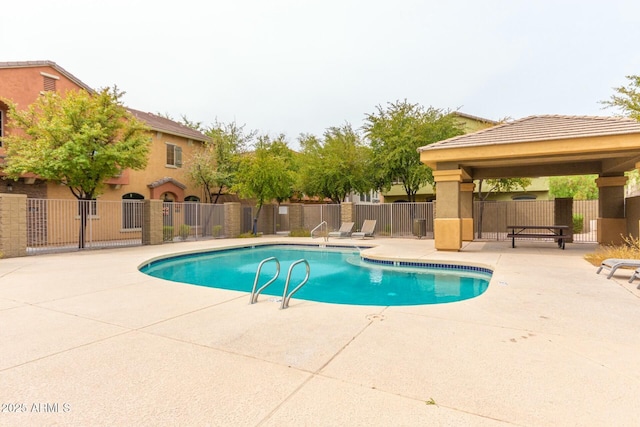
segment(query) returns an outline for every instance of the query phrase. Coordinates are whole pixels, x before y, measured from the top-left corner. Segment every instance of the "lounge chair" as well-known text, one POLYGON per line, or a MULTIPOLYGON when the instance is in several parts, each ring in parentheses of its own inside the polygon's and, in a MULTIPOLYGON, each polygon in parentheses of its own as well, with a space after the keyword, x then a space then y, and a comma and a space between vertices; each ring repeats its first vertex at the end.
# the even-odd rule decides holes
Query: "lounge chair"
POLYGON ((355 223, 353 222, 344 222, 338 231, 330 232, 328 233, 328 237, 345 238, 350 236, 355 223))
POLYGON ((376 220, 365 220, 361 229, 359 232, 355 232, 351 234, 351 237, 354 238, 358 237, 362 239, 366 237, 374 237, 374 232, 376 224, 376 220))
POLYGON ((605 268, 610 270, 607 279, 610 279, 618 268, 623 268, 627 267, 636 268, 640 268, 640 259, 619 259, 611 258, 603 260, 600 266, 596 272, 598 274, 605 268))
MULTIPOLYGON (((637 278, 640 278, 640 268, 636 269, 631 277, 628 282, 631 283, 637 278)), ((638 287, 640 290, 640 285, 638 287)))

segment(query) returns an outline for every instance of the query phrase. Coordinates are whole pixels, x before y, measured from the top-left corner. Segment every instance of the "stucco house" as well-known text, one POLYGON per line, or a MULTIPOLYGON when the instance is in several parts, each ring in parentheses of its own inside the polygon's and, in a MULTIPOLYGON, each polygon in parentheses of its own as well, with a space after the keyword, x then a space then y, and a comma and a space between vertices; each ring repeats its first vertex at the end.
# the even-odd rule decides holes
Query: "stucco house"
MULTIPOLYGON (((124 200, 160 199, 167 201, 198 201, 204 199, 203 190, 188 181, 183 164, 183 159, 187 159, 194 149, 206 141, 206 135, 174 121, 152 114, 129 108, 130 112, 149 127, 152 144, 146 169, 138 171, 125 170, 118 176, 107 180, 108 188, 98 199, 111 201, 124 200)), ((0 138, 11 129, 7 125, 7 106, 1 99, 9 99, 20 108, 32 104, 43 91, 56 91, 62 94, 71 90, 85 90, 93 92, 92 88, 54 62, 48 61, 26 61, 24 62, 0 62, 0 138)), ((3 179, 0 183, 0 193, 26 194, 29 198, 64 199, 74 198, 68 188, 39 179, 33 175, 25 175, 17 181, 3 179)), ((5 158, 5 147, 0 146, 0 157, 5 158)))

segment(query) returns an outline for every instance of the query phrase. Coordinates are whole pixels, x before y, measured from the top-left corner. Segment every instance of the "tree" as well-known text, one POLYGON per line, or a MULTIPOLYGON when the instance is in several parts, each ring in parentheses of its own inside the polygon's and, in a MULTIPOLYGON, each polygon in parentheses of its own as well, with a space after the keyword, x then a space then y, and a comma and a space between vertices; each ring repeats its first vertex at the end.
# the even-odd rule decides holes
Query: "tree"
POLYGON ((607 108, 614 108, 620 110, 621 115, 640 121, 640 75, 630 75, 626 77, 629 82, 627 86, 621 86, 614 89, 616 94, 612 95, 609 100, 600 102, 607 108))
MULTIPOLYGON (((202 124, 202 122, 198 122, 192 121, 184 114, 182 114, 180 123, 187 127, 200 132, 204 132, 205 130, 202 124)), ((163 113, 159 112, 156 112, 156 116, 157 116, 173 121, 177 121, 167 112, 163 113)))
POLYGON ((205 132, 209 139, 202 147, 194 151, 193 155, 185 162, 185 169, 188 176, 196 185, 200 185, 204 188, 206 203, 217 203, 220 196, 224 190, 233 187, 236 178, 240 155, 244 152, 255 137, 255 131, 245 133, 244 125, 238 126, 235 122, 225 123, 216 122, 205 132))
POLYGON ((257 235, 257 223, 263 204, 274 199, 280 202, 286 199, 292 195, 296 179, 293 167, 294 160, 292 151, 288 147, 283 134, 272 141, 267 135, 259 136, 254 152, 245 154, 241 159, 239 166, 237 178, 234 190, 243 196, 256 198, 257 211, 253 220, 252 234, 257 235))
POLYGON ((43 179, 67 186, 75 198, 79 201, 80 225, 79 247, 84 249, 86 225, 91 201, 104 191, 105 181, 127 168, 138 170, 146 168, 151 141, 146 125, 133 117, 121 103, 122 93, 115 87, 103 89, 93 94, 83 90, 67 92, 64 97, 53 91, 44 93, 25 110, 18 110, 16 105, 8 101, 10 126, 18 131, 4 138, 7 146, 7 163, 4 171, 11 178, 16 179, 26 173, 34 173, 43 179))
POLYGON ((431 107, 425 109, 418 104, 411 104, 405 100, 387 104, 386 108, 376 106, 377 112, 366 116, 364 128, 373 150, 373 163, 378 173, 376 180, 381 189, 389 189, 394 182, 400 182, 403 186, 409 201, 415 201, 415 195, 420 188, 426 184, 434 182, 431 169, 421 163, 417 149, 422 146, 463 134, 463 128, 457 119, 448 111, 431 107))
POLYGON ((596 182, 597 175, 580 175, 578 176, 558 176, 549 178, 549 194, 555 198, 572 198, 576 200, 597 200, 599 194, 596 182))
POLYGON ((351 191, 365 192, 371 190, 372 186, 368 176, 370 161, 370 148, 364 145, 360 137, 348 123, 340 127, 332 127, 327 129, 324 134, 324 142, 312 135, 301 135, 300 142, 303 149, 303 160, 300 175, 300 188, 306 195, 325 197, 329 198, 336 203, 341 203, 351 191))
MULTIPOLYGON (((627 86, 621 86, 614 89, 616 94, 612 95, 609 100, 600 102, 608 108, 615 108, 619 110, 621 115, 640 121, 640 75, 630 75, 625 77, 629 82, 627 86)), ((629 192, 637 191, 639 179, 638 177, 639 173, 637 169, 626 173, 630 179, 627 185, 629 192)))

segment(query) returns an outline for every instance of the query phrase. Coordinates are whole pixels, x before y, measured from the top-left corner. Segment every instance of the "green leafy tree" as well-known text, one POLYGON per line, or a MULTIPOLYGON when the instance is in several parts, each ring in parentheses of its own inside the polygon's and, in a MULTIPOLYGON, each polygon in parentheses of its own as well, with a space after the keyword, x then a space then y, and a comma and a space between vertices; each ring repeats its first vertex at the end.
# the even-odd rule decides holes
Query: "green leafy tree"
POLYGON ((209 139, 202 147, 194 151, 193 155, 185 161, 185 171, 192 182, 203 187, 207 203, 217 203, 221 194, 233 187, 237 174, 240 156, 245 151, 256 135, 256 131, 244 132, 244 125, 238 126, 235 122, 221 123, 217 121, 205 132, 209 139))
POLYGON ((288 147, 283 134, 272 141, 266 134, 258 137, 255 150, 242 156, 239 166, 237 178, 234 188, 241 196, 255 198, 257 210, 253 222, 252 233, 256 235, 259 216, 264 203, 274 200, 283 201, 292 195, 296 178, 294 170, 294 159, 292 151, 288 147))
POLYGON ((572 198, 576 200, 597 200, 599 194, 596 182, 597 175, 579 175, 577 176, 558 176, 549 178, 549 194, 555 198, 572 198))
MULTIPOLYGON (((201 122, 191 121, 185 114, 181 114, 181 120, 177 123, 180 123, 194 130, 201 132, 205 132, 205 129, 201 122)), ((168 112, 162 113, 156 111, 156 115, 169 120, 176 121, 168 112)))
POLYGON ((360 137, 348 123, 340 127, 331 127, 324 132, 324 142, 312 135, 303 135, 300 139, 300 144, 303 149, 302 163, 300 175, 300 187, 305 194, 313 196, 327 197, 336 203, 341 203, 349 193, 354 191, 365 192, 373 189, 369 178, 371 151, 362 141, 360 137))
POLYGON ((426 109, 418 104, 412 104, 405 100, 388 103, 387 107, 377 106, 377 111, 366 116, 364 128, 366 135, 370 141, 373 152, 373 163, 376 173, 373 177, 374 181, 382 189, 388 190, 394 182, 399 182, 403 186, 409 201, 415 201, 415 196, 420 187, 434 182, 431 169, 421 163, 417 149, 422 146, 453 137, 464 133, 461 123, 451 112, 431 107, 426 109))
POLYGON ((627 85, 614 88, 616 93, 609 98, 611 99, 600 102, 607 108, 613 108, 619 110, 622 115, 640 121, 640 75, 630 75, 626 77, 628 81, 627 85))
MULTIPOLYGON (((629 83, 625 86, 621 86, 614 89, 616 93, 611 96, 609 100, 600 102, 606 106, 604 107, 618 109, 621 115, 632 118, 636 120, 640 121, 640 75, 630 75, 625 77, 629 83)), ((628 191, 634 192, 640 187, 637 168, 625 174, 630 177, 628 184, 628 191)))
POLYGON ((146 125, 133 117, 121 103, 122 93, 115 87, 101 90, 93 94, 83 90, 65 92, 65 97, 53 91, 43 94, 25 110, 18 110, 15 104, 5 100, 9 106, 9 123, 12 129, 19 130, 4 138, 7 146, 7 163, 4 171, 10 177, 16 179, 24 173, 33 173, 46 180, 65 185, 79 201, 81 219, 79 245, 80 249, 85 246, 85 234, 90 203, 105 190, 105 181, 127 168, 138 170, 146 168, 151 141, 146 125))

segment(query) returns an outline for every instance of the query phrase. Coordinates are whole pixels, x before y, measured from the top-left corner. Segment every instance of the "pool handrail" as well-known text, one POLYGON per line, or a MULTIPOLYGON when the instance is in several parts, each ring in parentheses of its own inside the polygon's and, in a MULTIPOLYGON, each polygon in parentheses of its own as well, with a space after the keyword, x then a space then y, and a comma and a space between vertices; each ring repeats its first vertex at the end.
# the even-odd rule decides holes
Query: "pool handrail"
POLYGON ((280 264, 279 260, 275 257, 270 257, 261 261, 257 268, 256 275, 254 281, 250 298, 250 304, 256 303, 259 295, 264 289, 275 281, 278 277, 280 273, 280 264), (258 283, 261 270, 264 264, 270 261, 275 261, 276 265, 276 273, 272 279, 271 279, 256 291, 256 288, 258 283))
POLYGON ((324 240, 327 241, 328 241, 328 225, 326 221, 322 221, 322 222, 312 229, 310 233, 311 238, 313 239, 315 238, 313 234, 316 230, 320 228, 324 225, 325 227, 325 231, 324 240))
POLYGON ((291 264, 289 268, 284 288, 281 306, 280 309, 286 309, 292 296, 308 281, 310 274, 310 265, 306 259, 299 259, 291 264), (288 290, 292 271, 295 266, 301 263, 305 263, 306 267, 306 275, 302 282, 287 295, 288 290))

